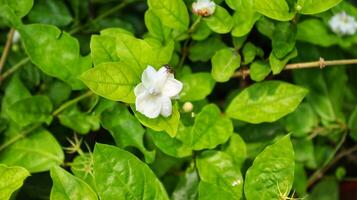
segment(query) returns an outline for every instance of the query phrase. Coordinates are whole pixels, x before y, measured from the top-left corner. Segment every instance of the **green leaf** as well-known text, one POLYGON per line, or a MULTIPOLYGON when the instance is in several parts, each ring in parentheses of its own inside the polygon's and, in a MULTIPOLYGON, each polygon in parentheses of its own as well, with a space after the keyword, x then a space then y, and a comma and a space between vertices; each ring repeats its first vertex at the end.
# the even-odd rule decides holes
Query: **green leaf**
POLYGON ((327 27, 321 20, 315 19, 307 19, 297 25, 297 34, 296 39, 300 41, 308 42, 312 44, 319 45, 325 47, 331 46, 339 43, 341 39, 336 35, 330 32, 330 31, 327 27))
POLYGON ((278 74, 284 69, 286 65, 289 61, 290 59, 294 58, 299 55, 298 54, 296 47, 294 50, 287 55, 282 59, 277 58, 274 53, 271 53, 269 57, 269 63, 271 68, 273 72, 273 74, 278 74))
POLYGON ((7 4, 1 4, 1 0, 0 2, 0 20, 1 24, 3 24, 10 27, 16 27, 16 28, 22 25, 22 21, 21 21, 20 17, 19 17, 15 14, 14 10, 10 8, 7 4))
POLYGON ((208 38, 208 39, 194 43, 190 48, 189 51, 189 59, 194 62, 199 61, 205 62, 210 60, 215 53, 217 51, 221 49, 226 47, 225 43, 217 36, 212 36, 208 38))
POLYGON ((180 158, 182 157, 186 157, 192 155, 192 150, 190 146, 187 142, 190 139, 191 127, 186 127, 181 123, 178 128, 176 136, 174 138, 169 136, 169 135, 164 132, 156 132, 149 129, 148 132, 154 143, 160 150, 166 154, 171 156, 180 158))
POLYGON ((94 151, 94 174, 99 196, 101 200, 124 199, 145 199, 168 200, 169 198, 163 186, 155 176, 155 175, 147 165, 139 160, 135 156, 128 152, 112 146, 96 143, 94 151))
POLYGON ((244 46, 242 52, 243 56, 244 64, 248 64, 254 61, 255 58, 257 54, 257 48, 253 43, 249 42, 247 42, 244 46))
POLYGON ((300 196, 304 196, 306 195, 307 185, 307 176, 304 168, 304 164, 300 163, 295 163, 294 180, 293 187, 296 191, 296 193, 300 196))
POLYGON ((287 0, 273 0, 275 1, 267 0, 254 0, 254 5, 257 11, 262 14, 270 18, 281 21, 287 21, 291 20, 294 16, 295 14, 295 10, 291 9, 286 1, 287 0))
POLYGON ((285 136, 273 144, 265 148, 255 159, 252 166, 248 170, 246 174, 246 178, 244 186, 244 192, 247 200, 264 200, 279 199, 283 197, 287 197, 292 186, 294 177, 294 153, 292 145, 289 136, 285 136))
POLYGON ((218 151, 211 150, 202 152, 197 158, 196 163, 199 174, 201 180, 199 188, 199 199, 220 199, 215 197, 224 197, 224 199, 239 199, 242 197, 243 187, 243 178, 239 166, 236 166, 231 157, 225 153, 218 151))
POLYGON ((22 18, 23 17, 29 13, 33 5, 33 0, 0 0, 0 5, 6 5, 10 7, 17 16, 22 18))
POLYGON ((70 13, 70 12, 64 2, 55 0, 37 0, 36 3, 31 11, 28 16, 30 21, 35 23, 50 24, 58 26, 65 26, 72 22, 73 19, 70 13))
POLYGON ((231 120, 227 117, 222 115, 218 107, 214 104, 206 105, 196 117, 191 133, 191 146, 193 150, 211 149, 216 147, 217 145, 225 143, 233 133, 233 126, 231 120))
POLYGON ((195 40, 203 40, 207 39, 212 32, 211 30, 203 20, 201 20, 193 31, 192 34, 192 39, 195 40))
POLYGON ((172 194, 171 199, 174 200, 197 200, 198 195, 197 190, 199 182, 199 178, 196 169, 192 167, 189 167, 186 171, 183 177, 182 175, 175 189, 172 194))
POLYGON ((78 41, 67 33, 60 30, 54 26, 41 24, 34 24, 22 26, 19 30, 27 53, 31 59, 31 61, 45 73, 51 76, 53 76, 64 81, 73 87, 71 89, 82 89, 83 85, 77 77, 78 76, 91 67, 91 61, 90 56, 82 57, 80 54, 78 41))
POLYGON ((222 151, 231 156, 232 159, 236 166, 241 168, 247 156, 247 152, 246 145, 244 141, 239 134, 233 134, 230 139, 228 143, 223 146, 222 151))
POLYGON ((338 200, 339 198, 339 185, 336 179, 327 177, 328 178, 325 178, 316 185, 313 189, 311 193, 311 199, 318 200, 338 200))
POLYGON ((138 148, 142 152, 145 157, 145 162, 149 163, 153 162, 155 158, 155 151, 150 151, 146 149, 143 143, 143 138, 145 133, 144 129, 136 118, 129 112, 127 107, 122 104, 116 104, 102 113, 101 118, 101 122, 103 127, 109 131, 113 137, 117 145, 122 148, 125 148, 129 146, 138 148))
POLYGON ((52 166, 59 165, 63 162, 64 158, 64 154, 60 145, 52 135, 51 133, 44 129, 39 129, 28 132, 21 131, 18 127, 10 126, 10 129, 5 133, 6 139, 5 137, 4 143, 15 140, 16 142, 1 151, 0 152, 0 162, 9 165, 16 165, 21 166, 25 168, 32 173, 45 171, 49 170, 52 166), (17 140, 16 138, 22 138, 17 140))
POLYGON ((13 192, 17 190, 22 186, 24 181, 30 174, 27 170, 21 167, 15 166, 9 167, 5 165, 1 164, 0 165, 0 175, 1 173, 0 180, 0 187, 1 191, 0 195, 0 199, 5 200, 9 200, 13 192))
POLYGON ((145 24, 150 34, 155 38, 159 39, 160 41, 165 43, 166 42, 170 40, 172 30, 163 24, 159 17, 151 10, 147 10, 145 13, 145 24))
POLYGON ((100 121, 99 116, 94 114, 95 113, 85 113, 80 111, 77 105, 67 108, 67 109, 59 114, 58 117, 62 125, 67 127, 70 128, 76 132, 80 134, 87 134, 91 131, 95 131, 99 130, 100 126, 100 121))
POLYGON ((351 131, 350 130, 350 135, 356 142, 357 140, 357 107, 355 107, 352 113, 349 118, 348 123, 348 127, 351 131))
POLYGON ((49 125, 52 120, 51 112, 53 108, 53 107, 51 102, 47 96, 39 95, 31 97, 18 101, 10 106, 8 110, 7 110, 10 117, 13 120, 18 124, 23 127, 34 123, 38 123, 45 122, 49 125))
POLYGON ((232 2, 227 5, 232 5, 229 7, 237 9, 236 10, 236 11, 233 15, 234 27, 233 25, 232 35, 236 37, 240 37, 246 35, 250 32, 254 25, 256 21, 260 19, 261 15, 262 14, 258 13, 254 7, 254 1, 250 0, 226 0, 227 4, 228 2, 232 2))
POLYGON ((184 1, 180 0, 168 0, 164 1, 158 0, 148 0, 148 5, 150 10, 152 10, 165 26, 169 27, 176 30, 182 31, 182 32, 188 29, 189 23, 189 15, 185 4, 184 1))
POLYGON ((71 164, 71 170, 75 176, 79 178, 88 184, 94 190, 96 190, 96 187, 93 174, 93 154, 91 153, 84 153, 84 154, 76 156, 71 164))
POLYGON ((86 183, 80 179, 74 176, 65 170, 57 166, 53 167, 52 167, 50 172, 52 180, 53 180, 53 184, 51 192, 50 197, 51 200, 73 200, 77 199, 94 200, 98 199, 96 194, 87 183, 86 183))
POLYGON ((331 8, 335 6, 341 2, 343 0, 298 0, 296 5, 299 6, 301 6, 301 8, 298 12, 303 14, 310 15, 320 13, 326 11, 331 8))
POLYGON ((289 22, 280 22, 275 25, 275 29, 273 33, 272 40, 272 52, 278 59, 282 59, 288 55, 289 53, 293 51, 295 47, 296 35, 296 27, 289 22))
POLYGON ((160 116, 154 119, 148 118, 140 113, 136 111, 134 104, 133 106, 132 104, 131 108, 134 113, 136 117, 143 125, 156 131, 164 131, 169 135, 172 137, 175 137, 177 132, 180 120, 180 114, 176 105, 173 105, 172 109, 172 113, 171 116, 167 117, 160 116))
POLYGON ((134 87, 141 81, 137 76, 138 76, 131 67, 126 64, 122 62, 114 62, 112 63, 103 63, 83 73, 80 78, 93 92, 108 99, 116 101, 120 101, 128 103, 134 103, 135 101, 134 87))
POLYGON ((250 76, 252 80, 257 81, 261 81, 263 80, 269 75, 271 71, 270 66, 266 63, 262 61, 255 61, 257 62, 252 63, 250 67, 250 76))
POLYGON ((225 82, 229 80, 234 73, 236 69, 240 68, 240 63, 241 59, 239 54, 233 49, 229 48, 225 48, 220 50, 215 53, 211 60, 212 66, 212 70, 211 72, 212 76, 216 81, 221 82, 225 82))
POLYGON ((180 101, 194 101, 201 100, 205 98, 211 93, 214 87, 215 83, 215 82, 210 74, 206 72, 198 72, 200 73, 187 74, 183 75, 180 79, 180 80, 183 84, 183 88, 180 94, 180 101))
POLYGON ((286 115, 294 111, 306 95, 308 91, 304 88, 287 83, 279 81, 268 81, 260 83, 256 83, 249 87, 245 89, 240 93, 233 99, 228 107, 226 112, 228 116, 234 119, 237 119, 251 123, 273 122, 286 115))
POLYGON ((214 14, 208 17, 203 18, 209 28, 214 32, 222 34, 230 32, 233 26, 233 19, 228 12, 228 11, 223 8, 223 7, 216 5, 215 11, 214 14))

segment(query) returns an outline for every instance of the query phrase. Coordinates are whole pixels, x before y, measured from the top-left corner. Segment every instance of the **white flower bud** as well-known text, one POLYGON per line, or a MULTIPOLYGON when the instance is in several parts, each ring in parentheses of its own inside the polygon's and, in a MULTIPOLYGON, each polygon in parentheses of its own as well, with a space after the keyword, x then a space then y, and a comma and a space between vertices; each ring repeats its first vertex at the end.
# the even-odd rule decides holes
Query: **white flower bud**
POLYGON ((12 39, 12 43, 16 43, 20 41, 21 37, 18 31, 16 29, 15 31, 12 39))
POLYGON ((357 29, 357 22, 353 16, 350 16, 345 13, 347 12, 342 12, 335 15, 330 19, 329 24, 332 31, 337 34, 342 36, 347 35, 353 35, 356 33, 357 29))
POLYGON ((193 109, 193 104, 190 102, 185 102, 182 107, 183 111, 187 113, 192 111, 193 109))
POLYGON ((192 12, 197 15, 200 16, 206 17, 210 16, 214 13, 215 9, 216 6, 214 2, 210 0, 197 0, 197 2, 194 2, 192 5, 192 12))
POLYGON ((157 72, 152 66, 148 66, 144 71, 141 78, 142 82, 137 85, 134 89, 136 100, 135 104, 136 106, 136 110, 144 115, 149 118, 156 118, 161 114, 162 116, 167 117, 171 115, 172 111, 172 106, 171 99, 175 99, 182 89, 183 85, 180 81, 176 80, 170 70, 165 67, 161 67, 157 72))

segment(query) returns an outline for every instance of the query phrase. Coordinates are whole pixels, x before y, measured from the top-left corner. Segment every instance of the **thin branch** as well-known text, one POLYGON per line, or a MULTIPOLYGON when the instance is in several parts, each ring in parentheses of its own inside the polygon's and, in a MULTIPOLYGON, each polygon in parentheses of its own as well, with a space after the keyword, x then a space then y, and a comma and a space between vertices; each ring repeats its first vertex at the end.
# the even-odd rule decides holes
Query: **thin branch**
POLYGON ((16 64, 12 67, 10 68, 1 75, 0 76, 0 82, 5 79, 11 75, 21 67, 26 64, 31 60, 29 59, 31 58, 27 57, 21 60, 16 64))
POLYGON ((2 55, 0 59, 0 75, 1 73, 3 68, 6 62, 12 42, 15 31, 15 29, 13 28, 11 28, 8 34, 6 43, 5 44, 4 51, 3 49, 2 55))
MULTIPOLYGON (((330 66, 347 65, 357 64, 357 59, 353 59, 335 60, 326 61, 323 59, 321 57, 319 61, 308 62, 298 63, 294 63, 286 65, 284 69, 285 70, 301 69, 308 68, 314 68, 318 67, 322 69, 323 68, 326 66, 330 66)), ((250 74, 250 70, 248 69, 242 69, 244 70, 239 70, 234 73, 232 77, 244 77, 250 74)))
POLYGON ((80 101, 81 101, 81 100, 93 95, 94 93, 91 91, 87 91, 89 92, 84 93, 81 95, 73 99, 68 101, 63 104, 57 109, 52 113, 52 116, 56 116, 69 107, 80 101))

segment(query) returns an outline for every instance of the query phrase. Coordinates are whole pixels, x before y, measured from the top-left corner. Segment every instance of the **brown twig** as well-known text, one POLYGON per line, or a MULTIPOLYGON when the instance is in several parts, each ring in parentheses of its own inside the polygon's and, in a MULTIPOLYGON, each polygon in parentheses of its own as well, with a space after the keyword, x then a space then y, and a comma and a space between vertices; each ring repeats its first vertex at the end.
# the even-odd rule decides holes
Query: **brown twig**
MULTIPOLYGON (((326 66, 349 65, 356 64, 357 64, 357 59, 353 59, 335 60, 326 61, 322 58, 320 58, 319 61, 308 62, 298 63, 294 63, 286 65, 284 69, 285 70, 301 69, 308 68, 313 68, 318 67, 322 69, 323 68, 326 66)), ((243 70, 236 71, 233 75, 232 77, 243 77, 249 74, 251 70, 247 69, 241 69, 243 70)))
POLYGON ((11 28, 7 36, 7 40, 5 44, 4 51, 3 49, 2 55, 0 59, 0 75, 1 73, 3 68, 6 62, 12 42, 15 31, 15 29, 13 28, 11 28))

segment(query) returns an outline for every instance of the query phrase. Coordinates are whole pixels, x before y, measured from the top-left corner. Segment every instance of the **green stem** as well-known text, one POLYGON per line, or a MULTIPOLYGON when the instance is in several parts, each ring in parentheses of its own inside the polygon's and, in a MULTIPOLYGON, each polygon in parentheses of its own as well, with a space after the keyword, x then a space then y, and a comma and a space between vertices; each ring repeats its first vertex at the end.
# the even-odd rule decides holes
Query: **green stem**
POLYGON ((30 58, 28 57, 26 58, 25 58, 21 60, 16 64, 12 67, 11 68, 4 72, 0 78, 0 80, 4 80, 5 79, 11 75, 21 67, 26 64, 30 61, 30 58))
POLYGON ((35 124, 28 128, 29 129, 24 130, 17 135, 6 142, 0 146, 0 152, 6 148, 19 140, 23 138, 41 126, 41 124, 35 124))
POLYGON ((80 101, 81 101, 81 100, 93 95, 94 93, 91 91, 89 91, 85 93, 71 100, 70 100, 63 104, 52 113, 52 116, 56 116, 69 107, 80 101))

